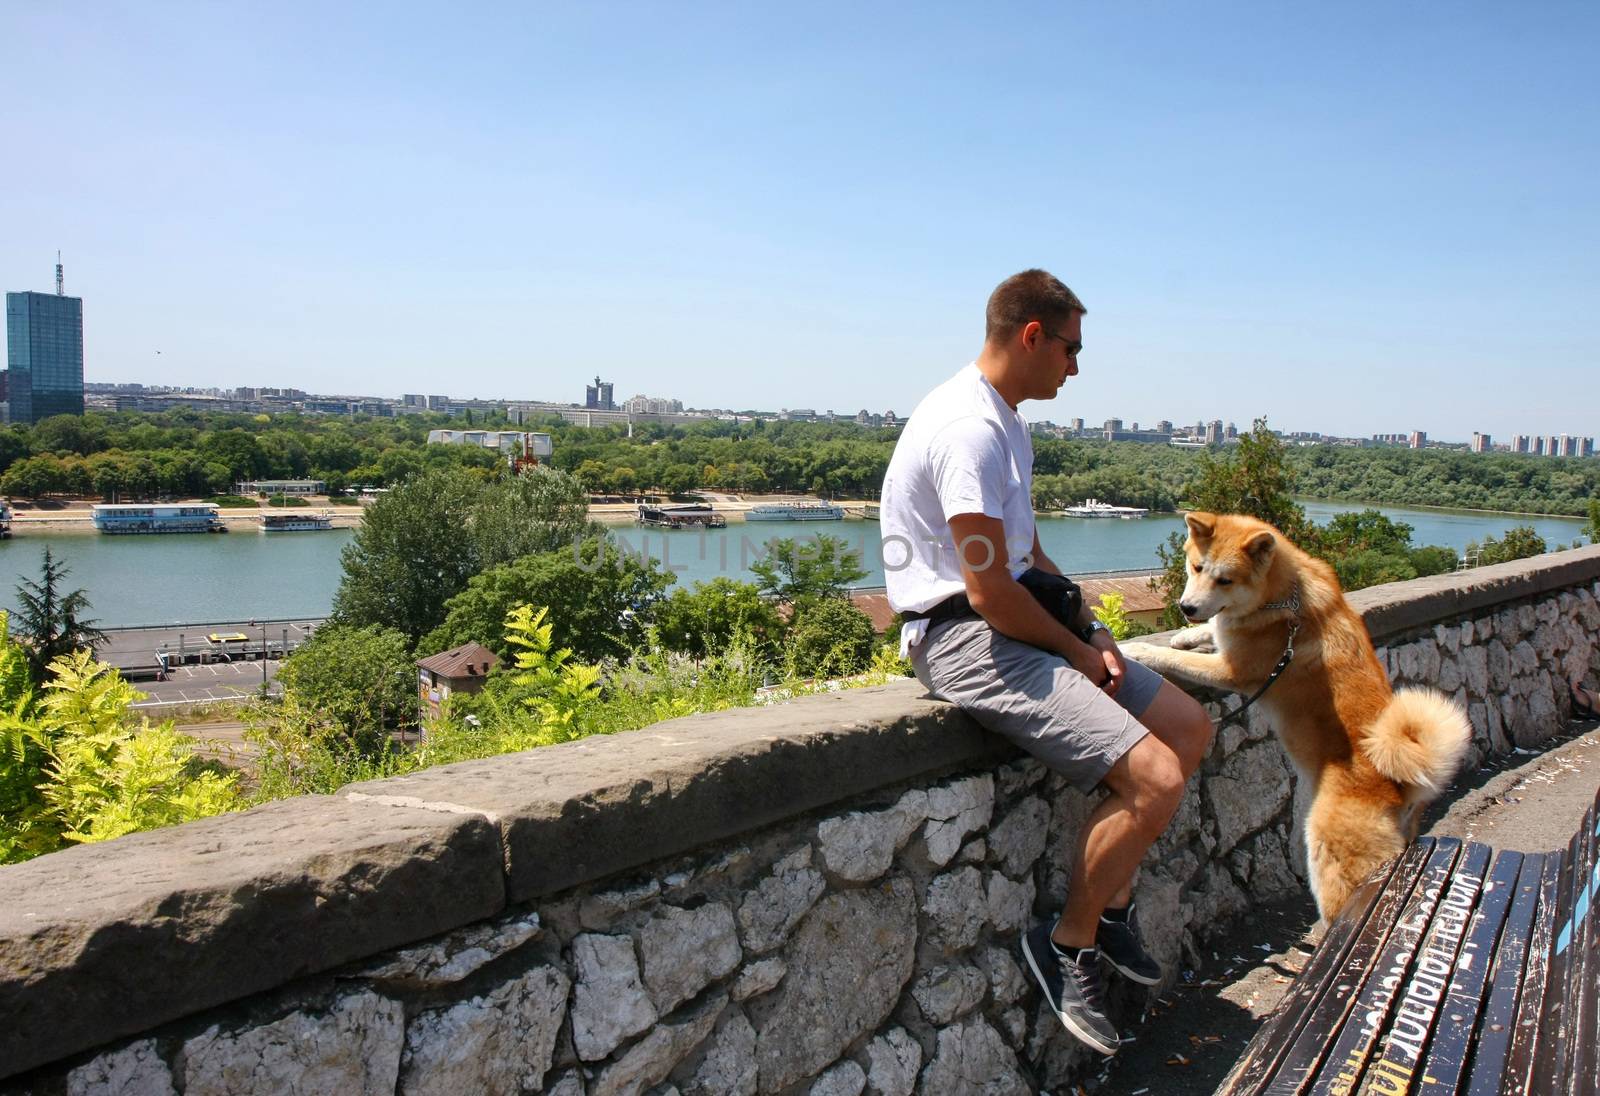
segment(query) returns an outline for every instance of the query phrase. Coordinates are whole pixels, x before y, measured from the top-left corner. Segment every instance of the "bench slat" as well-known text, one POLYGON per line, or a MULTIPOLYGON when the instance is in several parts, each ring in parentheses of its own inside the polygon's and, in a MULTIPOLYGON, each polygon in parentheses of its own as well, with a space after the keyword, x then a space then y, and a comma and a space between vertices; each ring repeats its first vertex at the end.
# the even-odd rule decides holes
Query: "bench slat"
POLYGON ((1551 1096, 1565 1091, 1565 1073, 1573 1048, 1571 1025, 1572 1011, 1569 990, 1574 949, 1571 945, 1577 866, 1582 857, 1584 826, 1574 833, 1563 859, 1555 909, 1553 936, 1545 978, 1547 987, 1537 1019, 1537 1031, 1527 1092, 1551 1096))
POLYGON ((1387 1096, 1408 1092, 1442 1015, 1445 1000, 1458 955, 1476 909, 1492 851, 1488 847, 1474 842, 1463 849, 1430 915, 1421 942, 1409 960, 1409 969, 1382 1026, 1379 1050, 1368 1067, 1359 1092, 1364 1096, 1387 1096))
POLYGON ((1342 1027, 1310 1090, 1320 1096, 1339 1096, 1356 1091, 1396 1000, 1398 990, 1447 883, 1462 843, 1454 838, 1437 839, 1417 887, 1413 890, 1381 951, 1364 977, 1351 1020, 1342 1027))
MULTIPOLYGON (((1415 845, 1356 890, 1343 913, 1330 924, 1304 967, 1217 1090, 1218 1095, 1243 1096, 1260 1092, 1260 1086, 1277 1071, 1281 1062, 1288 1056, 1294 1040, 1312 1018, 1313 1008, 1341 977, 1352 980, 1345 971, 1348 956, 1360 932, 1375 918, 1381 926, 1387 919, 1384 914, 1373 910, 1391 887, 1403 887, 1407 894, 1426 861, 1425 850, 1415 845)), ((1397 910, 1403 898, 1395 898, 1389 903, 1397 910)))
POLYGON ((1600 920, 1594 905, 1600 898, 1600 806, 1590 813, 1594 816, 1588 827, 1591 843, 1594 847, 1593 860, 1587 873, 1590 908, 1588 918, 1589 945, 1583 979, 1576 988, 1585 1004, 1584 1016, 1580 1022, 1582 1035, 1575 1091, 1591 1093, 1600 1092, 1600 1040, 1597 1034, 1597 1013, 1600 1009, 1600 920))
MULTIPOLYGON (((1428 838, 1414 843, 1402 856, 1378 898, 1359 921, 1357 934, 1332 969, 1319 997, 1308 1004, 1308 1012, 1300 1031, 1269 1078, 1265 1091, 1273 1096, 1300 1092, 1328 1056, 1334 1037, 1353 1008, 1366 972, 1387 941, 1394 922, 1416 888, 1434 850, 1434 840, 1428 838)), ((1344 913, 1335 919, 1335 925, 1345 919, 1344 913)))
POLYGON ((1497 1096, 1511 1043, 1518 999, 1523 988, 1524 976, 1523 968, 1540 900, 1546 856, 1542 853, 1523 856, 1515 884, 1510 909, 1488 972, 1489 994, 1473 1049, 1467 1087, 1470 1096, 1497 1096))
POLYGON ((1526 1096, 1534 1064, 1534 1048, 1539 1036, 1539 1016, 1543 1007, 1551 944, 1554 934, 1558 889, 1564 865, 1564 855, 1553 853, 1546 857, 1541 876, 1538 906, 1532 933, 1527 947, 1522 986, 1513 1023, 1513 1032, 1499 1091, 1506 1096, 1526 1096))
MULTIPOLYGON (((1579 833, 1579 851, 1573 870, 1574 912, 1571 948, 1571 967, 1568 979, 1568 1010, 1571 1052, 1565 1064, 1565 1086, 1568 1093, 1594 1096, 1596 1090, 1591 1081, 1594 1062, 1594 1040, 1596 1029, 1596 1004, 1592 989, 1600 936, 1597 932, 1593 908, 1596 855, 1596 810, 1592 806, 1579 833)), ((1561 943, 1558 929, 1557 949, 1561 943)))
POLYGON ((1495 854, 1487 846, 1472 843, 1464 853, 1465 867, 1458 869, 1457 877, 1470 873, 1481 885, 1474 890, 1469 918, 1462 927, 1460 946, 1452 960, 1448 986, 1438 1007, 1422 1068, 1416 1071, 1416 1090, 1420 1093, 1455 1093, 1460 1083, 1473 1033, 1485 1005, 1488 969, 1509 909, 1523 855, 1514 851, 1495 854), (1493 867, 1484 870, 1493 854, 1493 867))

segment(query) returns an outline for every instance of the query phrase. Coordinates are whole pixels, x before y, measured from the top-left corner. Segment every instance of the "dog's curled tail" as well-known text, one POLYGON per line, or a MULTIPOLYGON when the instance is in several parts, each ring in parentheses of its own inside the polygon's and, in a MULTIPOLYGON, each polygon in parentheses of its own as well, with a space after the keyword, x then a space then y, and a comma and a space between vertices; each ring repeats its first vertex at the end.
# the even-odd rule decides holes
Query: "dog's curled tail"
POLYGON ((1430 800, 1441 792, 1461 763, 1471 745, 1471 724, 1462 709, 1440 692, 1427 688, 1399 689, 1371 727, 1362 744, 1364 753, 1381 774, 1411 790, 1406 799, 1414 803, 1430 800))

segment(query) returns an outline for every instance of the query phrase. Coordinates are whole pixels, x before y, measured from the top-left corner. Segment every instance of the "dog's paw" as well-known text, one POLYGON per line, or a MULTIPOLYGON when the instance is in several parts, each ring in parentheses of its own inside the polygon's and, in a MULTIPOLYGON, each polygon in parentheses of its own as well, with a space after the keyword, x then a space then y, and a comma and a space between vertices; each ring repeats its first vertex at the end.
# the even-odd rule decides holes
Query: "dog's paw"
POLYGON ((1143 663, 1147 663, 1155 658, 1159 658, 1163 649, 1152 645, 1135 641, 1131 641, 1119 644, 1119 648, 1125 657, 1143 663))
POLYGON ((1209 625, 1199 625, 1178 630, 1171 638, 1170 645, 1174 650, 1214 650, 1214 638, 1209 625))

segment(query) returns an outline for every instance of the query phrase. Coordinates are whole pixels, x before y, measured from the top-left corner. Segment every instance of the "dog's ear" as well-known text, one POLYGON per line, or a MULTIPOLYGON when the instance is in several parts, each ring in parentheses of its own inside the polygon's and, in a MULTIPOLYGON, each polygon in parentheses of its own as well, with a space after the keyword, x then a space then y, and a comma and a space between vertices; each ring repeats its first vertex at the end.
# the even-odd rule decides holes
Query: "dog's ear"
POLYGON ((1276 538, 1272 532, 1263 530, 1253 535, 1246 543, 1245 548, 1250 557, 1258 563, 1268 559, 1275 548, 1276 538))
POLYGON ((1209 540, 1214 535, 1216 520, 1215 515, 1203 512, 1191 512, 1185 514, 1185 521, 1191 537, 1198 542, 1209 540))

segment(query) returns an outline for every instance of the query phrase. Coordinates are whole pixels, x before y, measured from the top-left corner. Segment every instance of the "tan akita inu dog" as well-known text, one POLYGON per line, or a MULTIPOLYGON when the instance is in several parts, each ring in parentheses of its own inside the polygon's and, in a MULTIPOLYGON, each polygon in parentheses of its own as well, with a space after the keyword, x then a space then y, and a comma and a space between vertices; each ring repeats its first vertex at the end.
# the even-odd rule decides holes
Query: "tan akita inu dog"
POLYGON ((1251 694, 1262 686, 1284 653, 1294 626, 1292 661, 1259 701, 1302 778, 1314 789, 1305 834, 1311 888, 1323 920, 1331 919, 1370 873, 1399 854, 1417 832, 1420 810, 1442 790, 1470 747, 1471 726, 1464 712, 1431 688, 1393 690, 1360 617, 1347 605, 1333 569, 1294 546, 1271 526, 1248 516, 1188 513, 1187 582, 1179 607, 1188 619, 1205 623, 1176 633, 1170 649, 1133 642, 1123 651, 1151 668, 1191 685, 1251 694), (1191 649, 1214 641, 1215 654, 1191 649))

